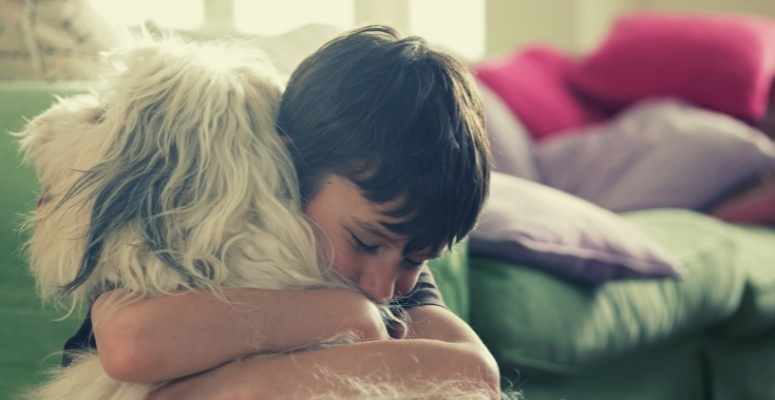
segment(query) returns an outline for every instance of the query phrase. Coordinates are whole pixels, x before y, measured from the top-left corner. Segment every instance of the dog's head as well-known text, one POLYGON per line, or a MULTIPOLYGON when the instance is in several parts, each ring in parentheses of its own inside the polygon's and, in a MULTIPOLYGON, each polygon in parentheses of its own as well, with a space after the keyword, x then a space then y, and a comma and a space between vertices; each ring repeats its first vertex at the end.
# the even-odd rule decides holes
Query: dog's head
POLYGON ((62 100, 34 120, 19 134, 22 150, 36 169, 42 189, 41 200, 32 220, 33 232, 29 247, 31 266, 44 299, 66 294, 78 303, 109 287, 122 287, 144 296, 185 288, 237 285, 276 287, 311 284, 320 278, 312 235, 300 214, 295 171, 273 123, 281 91, 270 67, 259 55, 233 45, 192 45, 169 40, 140 44, 110 56, 114 71, 101 92, 62 100))

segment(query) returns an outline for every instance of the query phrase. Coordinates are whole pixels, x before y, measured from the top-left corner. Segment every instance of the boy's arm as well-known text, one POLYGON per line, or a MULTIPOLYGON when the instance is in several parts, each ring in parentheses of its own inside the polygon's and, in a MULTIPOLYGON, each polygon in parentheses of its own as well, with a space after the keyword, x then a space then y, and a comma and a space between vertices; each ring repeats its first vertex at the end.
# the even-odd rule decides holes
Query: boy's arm
POLYGON ((432 287, 427 300, 422 300, 419 306, 406 308, 406 311, 410 318, 409 328, 407 334, 407 338, 433 339, 455 343, 469 343, 484 346, 479 337, 467 323, 458 317, 446 307, 440 291, 430 268, 426 264, 421 274, 425 277, 424 282, 432 287))
MULTIPOLYGON (((406 339, 432 339, 450 343, 468 344, 474 350, 479 352, 481 356, 491 361, 490 365, 495 366, 494 373, 499 374, 495 360, 489 350, 470 326, 447 308, 436 305, 424 305, 407 309, 410 319, 406 339)), ((430 270, 425 267, 429 273, 429 281, 433 286, 438 287, 430 270)))
POLYGON ((469 389, 487 389, 493 398, 499 398, 499 378, 491 372, 497 369, 490 365, 491 361, 466 344, 450 343, 421 339, 364 342, 314 351, 279 355, 267 358, 253 357, 243 361, 234 362, 206 373, 182 380, 161 389, 150 396, 148 400, 197 399, 230 399, 309 398, 313 395, 335 394, 345 398, 357 393, 347 381, 331 378, 332 375, 360 377, 371 383, 383 383, 398 384, 409 390, 422 390, 434 386, 434 382, 453 380, 463 381, 469 389))
POLYGON ((408 339, 432 339, 450 343, 466 343, 479 346, 486 351, 486 348, 481 340, 469 325, 448 309, 431 305, 413 308, 406 311, 411 317, 406 337, 408 339))
POLYGON ((106 372, 116 380, 131 382, 152 383, 188 375, 216 367, 243 355, 258 351, 275 352, 298 348, 352 330, 363 340, 387 339, 388 335, 377 308, 364 295, 345 289, 292 290, 227 289, 223 291, 231 303, 225 302, 208 292, 198 291, 141 300, 117 309, 105 300, 119 292, 108 292, 100 297, 92 308, 92 317, 99 356, 106 372))
MULTIPOLYGON (((143 300, 116 310, 104 305, 106 298, 116 293, 107 293, 99 298, 92 309, 95 336, 102 364, 108 374, 115 379, 129 382, 152 383, 188 375, 216 367, 241 356, 259 351, 274 352, 297 348, 352 329, 364 340, 388 339, 388 335, 376 307, 362 295, 348 290, 328 289, 299 291, 285 290, 225 289, 225 294, 233 304, 226 303, 207 292, 192 292, 143 300)), ((492 357, 476 335, 466 324, 445 308, 436 306, 420 306, 407 310, 413 322, 409 326, 408 337, 434 339, 449 342, 470 343, 484 355, 492 357)))

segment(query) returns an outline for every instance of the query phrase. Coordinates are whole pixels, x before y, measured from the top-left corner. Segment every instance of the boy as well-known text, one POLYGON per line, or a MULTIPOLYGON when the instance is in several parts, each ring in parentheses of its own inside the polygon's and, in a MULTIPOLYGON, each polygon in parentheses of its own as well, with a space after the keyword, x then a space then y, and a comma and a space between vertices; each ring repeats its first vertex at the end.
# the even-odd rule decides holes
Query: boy
POLYGON ((315 366, 343 375, 367 376, 377 372, 390 373, 390 379, 412 387, 434 379, 461 379, 489 387, 496 396, 500 379, 496 363, 474 332, 444 307, 425 262, 461 239, 472 229, 485 198, 489 179, 489 148, 484 133, 481 106, 466 68, 453 58, 430 49, 420 38, 402 38, 388 27, 366 27, 334 39, 304 61, 291 77, 278 112, 278 127, 287 140, 298 173, 306 215, 320 228, 320 246, 336 273, 358 285, 365 296, 346 290, 275 291, 239 289, 225 291, 232 302, 228 304, 202 292, 156 298, 132 304, 110 315, 111 324, 98 324, 104 316, 100 298, 91 310, 97 347, 105 370, 119 381, 154 382, 205 372, 156 391, 154 399, 241 397, 294 398, 306 393, 325 391, 346 393, 345 386, 319 378, 315 366), (229 362, 257 350, 286 351, 320 338, 349 330, 357 331, 362 342, 327 349, 229 362), (391 302, 405 307, 410 320, 406 334, 388 332, 372 303, 391 302))

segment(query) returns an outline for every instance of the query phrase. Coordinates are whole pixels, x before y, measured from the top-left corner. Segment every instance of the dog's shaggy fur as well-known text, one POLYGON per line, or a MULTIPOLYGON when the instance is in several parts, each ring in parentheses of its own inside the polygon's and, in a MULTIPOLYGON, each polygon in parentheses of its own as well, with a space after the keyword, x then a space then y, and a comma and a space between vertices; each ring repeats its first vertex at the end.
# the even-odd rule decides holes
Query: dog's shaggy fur
MULTIPOLYGON (((30 263, 43 300, 67 300, 70 310, 92 303, 98 294, 119 287, 129 294, 113 305, 117 307, 138 299, 195 289, 209 289, 218 295, 220 288, 237 287, 276 289, 348 286, 319 263, 314 233, 302 215, 295 173, 284 143, 274 129, 274 117, 282 89, 268 64, 250 51, 223 44, 195 45, 171 41, 147 42, 111 55, 113 70, 101 91, 62 100, 34 120, 19 135, 22 150, 37 172, 43 190, 39 205, 30 222, 34 230, 28 248, 30 263)), ((79 354, 72 366, 57 370, 51 381, 28 394, 30 400, 142 400, 155 386, 116 382, 104 372, 96 353, 79 354)), ((455 382, 432 385, 422 392, 359 378, 331 376, 352 387, 353 399, 410 399, 429 398, 486 399, 489 394, 463 390, 455 382)))

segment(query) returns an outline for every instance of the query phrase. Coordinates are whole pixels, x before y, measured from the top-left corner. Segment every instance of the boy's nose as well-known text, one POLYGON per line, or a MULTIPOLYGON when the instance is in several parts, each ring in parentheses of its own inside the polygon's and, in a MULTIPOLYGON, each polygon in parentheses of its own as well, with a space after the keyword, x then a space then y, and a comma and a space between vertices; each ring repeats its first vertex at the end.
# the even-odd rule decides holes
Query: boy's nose
POLYGON ((366 268, 366 271, 361 275, 359 284, 360 288, 370 296, 373 301, 380 303, 386 303, 393 299, 396 279, 391 267, 384 265, 374 265, 366 268))

